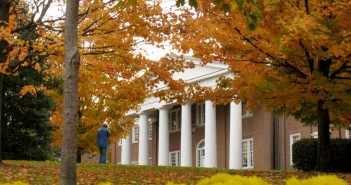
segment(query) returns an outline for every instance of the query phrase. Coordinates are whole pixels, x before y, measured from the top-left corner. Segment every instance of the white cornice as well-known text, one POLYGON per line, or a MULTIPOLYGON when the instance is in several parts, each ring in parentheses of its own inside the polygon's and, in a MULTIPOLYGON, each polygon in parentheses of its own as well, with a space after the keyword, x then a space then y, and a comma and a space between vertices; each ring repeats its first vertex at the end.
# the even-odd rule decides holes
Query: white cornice
MULTIPOLYGON (((196 67, 195 68, 187 69, 188 70, 184 73, 187 73, 188 77, 189 77, 189 74, 194 76, 193 78, 188 78, 184 80, 186 83, 191 84, 197 83, 201 86, 212 87, 213 89, 216 85, 216 81, 219 77, 223 76, 228 77, 233 77, 232 72, 231 74, 228 70, 228 66, 224 64, 218 63, 217 62, 206 64, 208 65, 201 66, 201 62, 200 60, 193 57, 188 56, 184 56, 186 57, 182 57, 187 61, 193 61, 196 67), (204 73, 204 71, 209 73, 204 73)), ((140 105, 140 112, 146 111, 150 111, 155 110, 160 107, 167 105, 176 104, 176 102, 168 103, 164 102, 160 102, 160 99, 157 97, 149 97, 144 100, 144 103, 140 105)), ((127 113, 127 116, 137 116, 137 112, 133 110, 132 110, 127 113)), ((169 89, 169 87, 165 86, 152 90, 154 91, 165 90, 169 89)), ((182 79, 183 76, 179 73, 178 76, 182 76, 178 79, 182 79)))

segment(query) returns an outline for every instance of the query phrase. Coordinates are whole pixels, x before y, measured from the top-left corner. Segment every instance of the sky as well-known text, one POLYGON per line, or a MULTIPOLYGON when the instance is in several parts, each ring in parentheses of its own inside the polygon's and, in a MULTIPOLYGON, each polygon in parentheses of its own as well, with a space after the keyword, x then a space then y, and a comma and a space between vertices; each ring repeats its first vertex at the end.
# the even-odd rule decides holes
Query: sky
MULTIPOLYGON (((137 53, 141 53, 146 57, 149 59, 154 60, 158 60, 164 56, 173 49, 170 48, 172 48, 169 44, 165 43, 164 44, 165 49, 162 49, 152 45, 143 43, 138 45, 135 52, 137 53)), ((61 12, 65 12, 65 4, 62 3, 64 2, 54 2, 50 7, 47 13, 47 16, 49 16, 53 18, 57 18, 61 16, 63 13, 61 12)), ((175 1, 165 0, 163 4, 166 6, 170 6, 171 4, 169 3, 173 3, 173 5, 175 1)))

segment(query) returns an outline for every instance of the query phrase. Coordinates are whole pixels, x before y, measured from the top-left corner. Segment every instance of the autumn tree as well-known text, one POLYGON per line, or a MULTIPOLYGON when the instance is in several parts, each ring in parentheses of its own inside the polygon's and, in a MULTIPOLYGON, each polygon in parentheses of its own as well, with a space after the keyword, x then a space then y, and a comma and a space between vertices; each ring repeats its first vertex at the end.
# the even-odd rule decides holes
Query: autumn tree
MULTIPOLYGON (((50 40, 46 35, 45 37, 46 29, 51 27, 52 22, 45 19, 45 16, 48 9, 53 0, 46 1, 42 0, 34 1, 0 0, 0 37, 1 35, 0 44, 0 60, 1 65, 0 78, 0 91, 2 92, 3 87, 2 83, 3 75, 16 75, 19 69, 26 68, 36 65, 37 62, 49 55, 51 55, 54 50, 47 50, 48 43, 51 43, 51 47, 55 48, 55 42, 51 42, 55 39, 50 40), (42 43, 46 42, 45 45, 42 43)), ((0 93, 0 104, 2 104, 2 93, 0 93)), ((1 105, 0 107, 0 113, 1 111, 1 105)), ((1 163, 1 156, 0 161, 1 163)))
POLYGON ((77 142, 76 136, 77 132, 78 92, 78 75, 80 63, 80 54, 78 50, 78 36, 77 32, 78 26, 78 14, 79 0, 68 0, 66 6, 65 32, 64 37, 64 47, 65 61, 64 84, 63 114, 62 131, 61 167, 60 184, 64 185, 77 184, 76 160, 77 142))
MULTIPOLYGON (((234 79, 222 78, 215 89, 202 88, 193 83, 186 98, 197 98, 201 95, 206 94, 203 98, 212 100, 218 103, 226 103, 230 101, 246 101, 249 107, 254 108, 259 105, 263 106, 268 110, 293 115, 299 120, 307 124, 318 126, 318 153, 316 171, 330 171, 330 132, 331 124, 345 126, 349 125, 351 107, 350 103, 351 77, 350 72, 351 25, 350 16, 351 2, 346 0, 332 1, 319 1, 311 0, 299 1, 295 0, 249 1, 234 1, 230 3, 225 1, 199 0, 194 2, 197 10, 186 8, 173 20, 180 22, 171 28, 174 32, 169 35, 172 43, 180 51, 184 53, 192 52, 195 57, 202 59, 203 64, 215 61, 222 62, 229 65, 229 69, 234 75, 234 79)), ((181 91, 174 91, 173 93, 163 94, 180 99, 181 91)))
MULTIPOLYGON (((67 34, 78 33, 74 37, 74 51, 78 55, 77 47, 80 54, 80 60, 73 66, 67 66, 68 58, 65 59, 65 74, 67 75, 74 66, 75 71, 71 71, 74 76, 74 85, 67 86, 71 76, 65 76, 64 98, 63 115, 62 157, 62 161, 61 178, 62 183, 74 183, 75 175, 75 166, 72 159, 76 159, 75 152, 89 152, 96 149, 96 132, 103 122, 108 122, 113 136, 116 140, 125 134, 133 123, 123 118, 125 113, 131 109, 138 109, 137 105, 146 97, 147 93, 158 81, 165 79, 163 74, 169 69, 168 73, 179 70, 179 66, 169 67, 147 59, 140 53, 136 52, 138 43, 160 43, 164 40, 163 36, 158 34, 160 26, 169 24, 167 18, 174 14, 166 15, 162 14, 161 2, 155 1, 80 1, 78 19, 79 24, 77 29, 69 31, 68 22, 65 22, 65 52, 72 52, 67 45, 73 38, 68 38, 67 34), (67 97, 69 92, 75 96, 67 97), (71 147, 79 147, 74 149, 71 147)), ((66 17, 71 17, 67 8, 66 17)))
POLYGON ((48 160, 53 158, 51 143, 54 139, 52 133, 56 127, 50 123, 50 119, 52 112, 56 107, 53 99, 48 91, 54 91, 60 85, 60 81, 56 81, 56 77, 46 73, 44 60, 39 65, 41 69, 39 70, 33 67, 19 70, 17 75, 8 75, 4 76, 4 93, 2 117, 3 124, 1 124, 2 128, 3 146, 2 156, 4 159, 21 160, 48 160), (28 93, 26 88, 33 87, 40 87, 45 85, 46 89, 32 88, 28 93))
MULTIPOLYGON (((10 4, 7 0, 4 0, 0 1, 0 24, 2 28, 6 28, 8 23, 9 17, 9 10, 10 4)), ((7 56, 9 52, 8 47, 9 43, 6 40, 2 39, 0 41, 0 63, 5 63, 7 59, 7 56)), ((0 77, 0 105, 2 105, 2 100, 3 80, 3 75, 1 72, 0 77)), ((0 126, 0 163, 2 163, 2 158, 1 154, 2 148, 1 142, 2 144, 1 135, 1 124, 0 126)), ((0 116, 2 112, 1 106, 0 107, 0 116)), ((1 115, 0 118, 0 125, 2 121, 1 120, 1 115)))
MULTIPOLYGON (((137 105, 143 101, 146 96, 148 91, 159 81, 166 78, 157 74, 170 73, 180 67, 167 67, 165 62, 161 65, 144 57, 143 55, 136 52, 138 44, 159 43, 163 42, 163 36, 156 34, 161 25, 168 25, 167 17, 173 14, 163 15, 160 2, 154 1, 140 1, 136 2, 130 1, 85 1, 80 3, 79 14, 78 39, 78 46, 81 56, 78 83, 78 111, 77 146, 78 160, 81 153, 97 153, 96 140, 96 132, 103 122, 107 122, 111 131, 111 143, 127 134, 128 130, 134 123, 130 120, 124 118, 125 113, 131 109, 138 109, 137 105)), ((59 55, 50 57, 51 62, 55 63, 60 67, 63 58, 59 55)), ((55 122, 60 124, 60 117, 55 115, 55 122)), ((58 131, 54 135, 61 137, 58 131)), ((56 115, 63 115, 59 113, 56 115)))

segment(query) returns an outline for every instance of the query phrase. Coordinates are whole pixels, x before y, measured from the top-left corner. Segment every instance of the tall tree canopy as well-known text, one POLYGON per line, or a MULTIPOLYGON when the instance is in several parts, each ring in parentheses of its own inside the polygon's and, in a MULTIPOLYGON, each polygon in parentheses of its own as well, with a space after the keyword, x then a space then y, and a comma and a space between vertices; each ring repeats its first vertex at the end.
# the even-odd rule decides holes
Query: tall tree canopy
MULTIPOLYGON (((103 122, 107 122, 111 131, 111 140, 115 141, 125 135, 130 127, 134 123, 130 120, 124 118, 125 113, 131 109, 138 109, 137 105, 143 101, 146 96, 148 91, 159 81, 168 79, 174 71, 181 70, 182 66, 167 63, 151 61, 138 52, 138 44, 161 43, 164 39, 162 35, 158 34, 158 30, 160 26, 169 24, 167 17, 174 14, 164 15, 160 2, 154 1, 139 1, 132 5, 125 5, 117 1, 82 1, 79 8, 79 25, 77 30, 78 38, 78 47, 80 54, 80 63, 78 83, 78 152, 81 153, 87 152, 92 153, 97 153, 96 140, 96 132, 103 122)), ((50 57, 49 61, 58 67, 52 73, 63 74, 63 50, 56 49, 59 54, 50 57)), ((62 112, 56 112, 54 121, 60 126, 62 112)), ((61 137, 59 132, 56 132, 56 136, 61 137)), ((62 39, 62 34, 57 35, 62 39)), ((59 99, 63 97, 56 97, 59 99)))
POLYGON ((56 127, 50 123, 50 118, 53 112, 56 108, 54 99, 50 96, 61 83, 61 81, 53 76, 50 77, 46 72, 44 67, 45 63, 41 62, 41 70, 39 71, 33 68, 20 69, 17 76, 4 76, 4 93, 2 117, 2 144, 3 148, 2 155, 3 159, 22 160, 47 160, 53 158, 53 151, 51 145, 51 143, 54 139, 52 134, 56 127), (33 88, 30 92, 23 94, 25 87, 39 87, 41 86, 45 86, 47 90, 33 88), (47 91, 51 88, 50 92, 47 91))
MULTIPOLYGON (((108 121, 114 140, 124 135, 131 123, 123 119, 124 113, 133 108, 137 109, 136 105, 146 96, 147 89, 152 87, 159 79, 154 73, 164 71, 165 63, 161 65, 151 61, 136 52, 138 43, 153 43, 162 42, 164 37, 155 33, 160 25, 168 25, 167 18, 173 14, 163 15, 160 6, 161 2, 151 1, 124 1, 112 1, 81 1, 79 7, 78 46, 81 54, 78 93, 78 108, 77 113, 79 117, 78 124, 78 146, 81 152, 96 150, 94 133, 103 121, 108 121), (153 75, 153 81, 147 81, 153 75)), ((52 66, 49 73, 63 76, 64 56, 63 42, 64 12, 61 17, 55 18, 44 16, 49 8, 55 1, 15 1, 0 0, 0 4, 4 10, 4 20, 1 28, 2 42, 6 44, 0 49, 4 54, 2 65, 2 74, 16 73, 19 68, 33 65, 42 58, 47 58, 47 62, 52 66), (35 39, 28 39, 28 35, 35 35, 35 39), (29 34, 19 34, 20 32, 29 34)), ((61 126, 63 111, 63 94, 54 94, 58 108, 51 119, 56 126, 61 126)), ((57 139, 54 145, 60 145, 61 139, 61 130, 57 130, 54 135, 57 139)), ((177 67, 170 67, 171 70, 177 70, 177 67)), ((28 91, 32 88, 23 88, 28 91)))
MULTIPOLYGON (((199 0, 195 3, 197 7, 195 11, 187 9, 181 11, 174 21, 179 22, 170 29, 175 31, 169 35, 172 44, 180 51, 184 53, 191 52, 205 64, 210 62, 217 61, 227 64, 234 75, 234 79, 221 78, 216 89, 203 89, 194 84, 190 88, 192 94, 187 94, 185 98, 198 98, 204 94, 208 98, 220 103, 236 100, 246 100, 248 106, 254 108, 258 105, 265 106, 266 110, 275 110, 292 115, 308 124, 317 124, 319 143, 317 164, 316 169, 322 171, 329 170, 330 162, 329 137, 330 124, 349 124, 351 108, 351 81, 350 66, 351 50, 351 2, 347 0, 328 1, 306 0, 302 1, 294 0, 271 0, 241 1, 241 5, 234 1, 229 4, 225 1, 199 0), (248 20, 256 15, 257 19, 248 20), (256 24, 250 26, 251 22, 256 24)), ((173 96, 167 98, 178 98, 182 97, 178 90, 171 93, 158 93, 162 95, 173 96)))
POLYGON ((101 125, 101 121, 105 121, 109 124, 118 128, 122 133, 115 133, 122 135, 127 129, 118 118, 131 108, 137 108, 135 104, 141 102, 146 95, 147 90, 159 81, 164 79, 164 71, 161 76, 155 73, 167 70, 166 77, 173 71, 181 70, 177 67, 165 68, 164 63, 159 64, 148 60, 140 55, 135 55, 136 44, 143 39, 147 42, 155 43, 163 41, 163 36, 155 34, 160 26, 167 23, 167 17, 161 14, 160 2, 148 1, 138 1, 132 6, 123 6, 123 3, 115 1, 83 1, 73 0, 67 2, 66 10, 65 33, 65 79, 63 113, 62 159, 61 174, 61 184, 76 184, 76 179, 75 153, 78 145, 82 150, 83 144, 77 143, 76 136, 77 132, 82 131, 81 143, 85 136, 91 140, 91 135, 97 130, 92 130, 97 125, 101 125), (92 131, 86 134, 85 129, 92 131), (79 125, 77 130, 77 120, 79 125))
MULTIPOLYGON (((50 5, 53 1, 40 0, 36 1, 6 0, 0 0, 0 67, 0 104, 2 105, 3 86, 2 82, 4 75, 18 75, 18 72, 22 69, 30 68, 34 67, 38 71, 40 70, 40 66, 38 62, 43 60, 47 56, 53 54, 53 50, 48 50, 48 46, 55 48, 55 43, 46 36, 46 30, 52 26, 52 20, 44 20, 44 17, 50 5)), ((31 92, 37 92, 32 90, 36 88, 46 91, 44 86, 37 87, 33 86, 24 86, 22 93, 31 92)), ((0 164, 2 161, 1 154, 0 156, 0 164)), ((2 106, 0 107, 0 114, 2 111, 2 106)), ((0 143, 0 151, 2 147, 0 143)), ((7 141, 1 141, 3 143, 7 141)))

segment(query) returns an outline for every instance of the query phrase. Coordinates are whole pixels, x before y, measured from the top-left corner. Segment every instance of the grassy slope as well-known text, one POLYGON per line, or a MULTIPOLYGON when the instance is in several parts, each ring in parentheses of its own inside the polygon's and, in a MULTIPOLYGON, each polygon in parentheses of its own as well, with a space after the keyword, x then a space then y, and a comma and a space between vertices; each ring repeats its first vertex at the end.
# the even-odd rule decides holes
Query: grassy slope
MULTIPOLYGON (((275 184, 284 185, 285 180, 293 176, 300 178, 305 178, 323 174, 325 173, 309 172, 310 173, 295 171, 265 171, 243 170, 232 170, 220 169, 198 168, 169 167, 153 166, 137 166, 115 165, 109 164, 105 165, 91 164, 78 164, 78 182, 80 185, 85 184, 97 184, 100 182, 110 182, 114 184, 164 184, 169 181, 180 183, 194 184, 199 180, 213 175, 217 173, 223 173, 238 174, 244 176, 257 176, 262 178, 271 184, 275 184)), ((14 161, 5 161, 5 164, 0 166, 0 183, 13 182, 19 180, 32 184, 49 184, 47 185, 59 184, 59 172, 60 168, 59 163, 51 162, 50 161, 44 162, 14 161)), ((340 173, 334 174, 351 184, 351 174, 340 173)))

